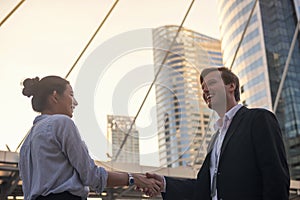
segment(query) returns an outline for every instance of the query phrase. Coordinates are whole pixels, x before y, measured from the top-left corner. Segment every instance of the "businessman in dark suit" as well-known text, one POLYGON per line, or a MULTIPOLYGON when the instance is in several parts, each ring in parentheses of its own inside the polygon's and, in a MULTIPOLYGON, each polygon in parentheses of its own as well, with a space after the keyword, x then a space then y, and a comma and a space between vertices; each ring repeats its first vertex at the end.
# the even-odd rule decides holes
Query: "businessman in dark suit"
POLYGON ((208 68, 203 70, 200 76, 200 80, 203 92, 203 97, 209 108, 217 112, 220 118, 215 125, 216 132, 212 137, 205 160, 197 176, 197 179, 179 179, 168 177, 164 177, 157 174, 147 173, 147 177, 152 177, 164 182, 165 186, 161 193, 164 200, 288 200, 290 179, 286 156, 280 128, 277 120, 274 114, 264 109, 249 109, 237 103, 240 99, 239 84, 238 77, 227 68, 223 67, 219 68, 208 68))

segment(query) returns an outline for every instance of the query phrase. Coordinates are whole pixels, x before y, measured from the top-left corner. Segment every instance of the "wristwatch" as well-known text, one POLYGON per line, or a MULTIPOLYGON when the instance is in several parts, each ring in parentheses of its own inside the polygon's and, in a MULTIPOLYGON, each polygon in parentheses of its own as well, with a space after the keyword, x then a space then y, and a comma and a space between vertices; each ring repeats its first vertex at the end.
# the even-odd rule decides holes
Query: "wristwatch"
POLYGON ((131 173, 128 173, 128 185, 130 186, 134 185, 134 182, 135 184, 134 178, 131 173))

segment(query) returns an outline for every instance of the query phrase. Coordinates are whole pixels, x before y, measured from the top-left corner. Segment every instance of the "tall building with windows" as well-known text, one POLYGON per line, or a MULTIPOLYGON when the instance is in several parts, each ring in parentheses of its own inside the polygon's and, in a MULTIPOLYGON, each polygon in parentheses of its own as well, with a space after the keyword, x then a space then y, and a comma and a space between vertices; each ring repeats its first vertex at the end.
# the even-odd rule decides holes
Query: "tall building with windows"
POLYGON ((154 68, 155 74, 158 74, 155 84, 156 94, 158 135, 159 145, 159 157, 161 166, 171 167, 186 166, 197 166, 201 164, 206 154, 206 148, 212 133, 210 128, 212 111, 208 109, 202 99, 199 81, 199 74, 201 69, 210 66, 218 66, 222 65, 221 45, 219 40, 200 34, 188 29, 182 28, 176 38, 175 42, 172 42, 176 34, 179 27, 170 25, 157 28, 153 30, 154 61, 155 65, 154 68))
POLYGON ((107 136, 109 144, 108 145, 108 156, 114 161, 121 163, 130 163, 139 164, 140 160, 139 149, 139 134, 136 128, 135 124, 133 124, 131 130, 130 129, 131 125, 133 121, 133 117, 123 116, 111 115, 107 115, 107 136), (124 143, 123 147, 121 148, 122 143, 124 143))
POLYGON ((218 9, 224 66, 230 67, 240 77, 241 89, 241 102, 249 107, 264 107, 274 112, 278 118, 282 129, 287 152, 291 175, 292 179, 300 179, 300 90, 299 86, 300 76, 300 56, 299 35, 295 41, 295 47, 292 52, 289 65, 286 64, 294 35, 299 17, 299 0, 260 0, 256 1, 250 0, 218 0, 218 9), (285 66, 288 66, 287 74, 284 77, 284 72, 285 66), (278 87, 282 84, 283 87, 278 87))

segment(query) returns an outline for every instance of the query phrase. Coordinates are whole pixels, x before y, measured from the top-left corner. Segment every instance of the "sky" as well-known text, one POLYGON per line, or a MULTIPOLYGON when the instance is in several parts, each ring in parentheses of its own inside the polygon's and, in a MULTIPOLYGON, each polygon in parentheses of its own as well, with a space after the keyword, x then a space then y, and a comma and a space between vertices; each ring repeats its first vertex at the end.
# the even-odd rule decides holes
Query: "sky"
MULTIPOLYGON (((106 115, 124 115, 135 116, 138 111, 154 77, 153 70, 153 64, 151 30, 164 25, 180 25, 183 18, 191 2, 186 0, 125 0, 119 2, 88 48, 67 78, 73 87, 79 104, 75 110, 74 120, 93 157, 98 160, 107 161, 106 153, 110 151, 107 146, 106 129, 106 115)), ((33 120, 39 114, 32 111, 30 99, 22 95, 22 81, 27 78, 42 77, 49 75, 56 75, 65 77, 115 1, 101 0, 26 0, 0 28, 0 88, 1 92, 0 105, 0 150, 7 150, 7 145, 11 151, 15 151, 30 128, 33 120)), ((155 108, 155 88, 152 89, 136 121, 136 125, 140 132, 140 165, 159 166, 157 147, 155 108)), ((185 22, 184 27, 217 39, 220 38, 217 14, 216 0, 196 0, 185 22)), ((19 1, 15 0, 0 0, 0 22, 16 6, 19 1)))

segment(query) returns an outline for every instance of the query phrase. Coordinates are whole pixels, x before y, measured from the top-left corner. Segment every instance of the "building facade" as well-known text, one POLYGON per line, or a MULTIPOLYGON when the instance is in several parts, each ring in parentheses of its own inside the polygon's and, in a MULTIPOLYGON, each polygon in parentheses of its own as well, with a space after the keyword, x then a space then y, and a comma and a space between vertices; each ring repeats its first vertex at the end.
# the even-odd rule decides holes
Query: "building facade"
POLYGON ((224 65, 231 68, 240 77, 241 91, 241 102, 249 107, 262 107, 271 110, 276 114, 281 126, 288 156, 291 175, 292 179, 300 179, 300 90, 299 86, 300 77, 296 75, 300 73, 300 58, 299 35, 295 44, 288 68, 286 76, 283 76, 286 63, 298 21, 299 5, 299 0, 260 0, 256 1, 250 0, 218 0, 218 14, 219 16, 223 58, 224 65), (282 91, 279 87, 282 81, 282 91))
POLYGON ((121 163, 131 163, 138 164, 140 163, 139 138, 139 133, 136 129, 135 123, 132 126, 133 117, 123 116, 111 115, 107 115, 107 125, 108 153, 108 157, 113 161, 121 163), (121 147, 123 143, 123 147, 121 147))
POLYGON ((199 72, 204 68, 210 66, 218 66, 222 65, 222 59, 220 41, 184 28, 182 28, 176 38, 175 42, 172 42, 178 30, 179 26, 163 26, 153 30, 154 64, 154 70, 157 77, 155 84, 157 109, 157 117, 159 152, 160 165, 167 167, 190 166, 200 165, 206 154, 206 147, 211 136, 211 130, 210 128, 212 111, 208 109, 203 100, 202 101, 201 88, 199 81, 199 72))

